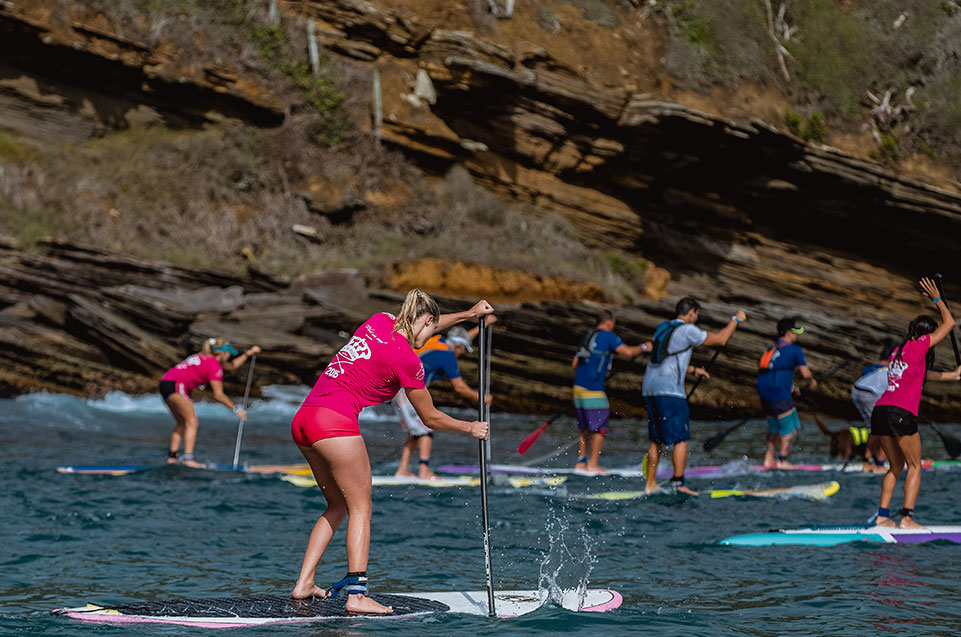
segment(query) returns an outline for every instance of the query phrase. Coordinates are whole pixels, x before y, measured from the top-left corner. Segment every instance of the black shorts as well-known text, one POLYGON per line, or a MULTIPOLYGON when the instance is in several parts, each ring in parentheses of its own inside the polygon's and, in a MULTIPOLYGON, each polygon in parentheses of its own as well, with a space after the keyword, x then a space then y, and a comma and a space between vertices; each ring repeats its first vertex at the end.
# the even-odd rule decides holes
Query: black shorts
POLYGON ((159 392, 165 402, 169 396, 175 393, 178 393, 177 383, 174 381, 164 380, 159 381, 159 392))
POLYGON ((761 399, 761 404, 766 415, 770 417, 776 417, 784 413, 788 412, 796 406, 792 399, 786 399, 770 401, 761 399))
POLYGON ((873 409, 871 417, 871 434, 877 436, 885 436, 898 437, 918 434, 918 426, 916 416, 907 410, 893 405, 879 405, 873 409))

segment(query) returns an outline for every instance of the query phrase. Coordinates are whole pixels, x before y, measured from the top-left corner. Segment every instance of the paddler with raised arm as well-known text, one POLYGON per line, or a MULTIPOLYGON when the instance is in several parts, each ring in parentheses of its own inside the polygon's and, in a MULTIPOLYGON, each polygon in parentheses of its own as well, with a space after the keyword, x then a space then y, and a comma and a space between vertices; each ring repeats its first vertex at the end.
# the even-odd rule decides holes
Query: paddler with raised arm
POLYGON ((294 417, 291 426, 292 437, 307 461, 327 503, 327 508, 317 521, 310 535, 299 576, 291 594, 293 598, 325 597, 328 593, 314 583, 316 569, 338 527, 347 518, 347 575, 330 588, 330 595, 335 598, 346 593, 346 611, 367 614, 389 614, 391 609, 368 597, 367 565, 370 545, 371 493, 372 483, 370 462, 358 422, 360 409, 390 400, 402 388, 425 425, 436 431, 460 432, 482 440, 488 438, 487 422, 457 420, 436 409, 426 388, 423 365, 413 350, 423 346, 435 331, 446 329, 461 321, 491 314, 494 309, 483 299, 467 311, 441 315, 435 302, 428 294, 416 289, 408 293, 397 317, 385 312, 376 314, 359 327, 345 346, 334 356, 294 417))
POLYGON ((595 327, 585 334, 571 364, 575 371, 573 397, 579 431, 578 452, 575 468, 594 474, 607 474, 599 465, 599 457, 603 446, 604 436, 609 426, 610 406, 605 390, 605 379, 612 364, 614 354, 630 359, 650 350, 648 342, 632 346, 627 345, 613 332, 616 321, 614 314, 608 310, 600 310, 595 327), (590 456, 588 457, 588 442, 590 446, 590 456))
POLYGON ((710 377, 706 369, 690 365, 694 347, 724 347, 747 316, 739 310, 719 332, 708 332, 696 326, 700 316, 701 305, 692 297, 683 297, 675 306, 675 318, 661 323, 653 335, 651 357, 644 374, 642 390, 648 413, 648 433, 650 442, 646 460, 646 475, 645 494, 657 490, 657 467, 664 445, 672 446, 673 474, 671 481, 672 490, 691 495, 698 493, 686 486, 684 475, 686 468, 688 444, 691 438, 689 407, 684 383, 688 373, 705 379, 710 377))

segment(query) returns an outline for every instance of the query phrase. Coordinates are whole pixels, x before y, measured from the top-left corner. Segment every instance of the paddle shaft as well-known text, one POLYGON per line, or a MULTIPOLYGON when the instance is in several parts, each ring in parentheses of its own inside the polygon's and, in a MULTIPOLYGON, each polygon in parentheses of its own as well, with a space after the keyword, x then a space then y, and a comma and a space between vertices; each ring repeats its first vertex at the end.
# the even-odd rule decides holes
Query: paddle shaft
MULTIPOLYGON (((955 357, 956 365, 961 366, 961 353, 959 353, 959 348, 955 334, 954 325, 949 333, 955 357)), ((943 284, 943 276, 938 272, 935 276, 935 282, 940 296, 946 307, 947 307, 947 302, 945 296, 943 284)))
MULTIPOLYGON (((487 486, 490 476, 485 440, 479 440, 480 481, 482 516, 483 538, 485 557, 486 580, 488 597, 488 617, 496 617, 493 582, 487 486)), ((479 399, 478 412, 480 420, 484 421, 488 413, 486 402, 486 396, 489 382, 487 357, 489 357, 485 319, 482 315, 479 320, 479 352, 478 371, 479 375, 478 386, 479 399)))
MULTIPOLYGON (((245 423, 245 418, 240 418, 238 425, 238 431, 235 445, 235 449, 233 459, 233 469, 237 469, 238 467, 243 430, 245 423)), ((249 394, 251 386, 256 358, 256 353, 251 358, 246 387, 243 402, 243 409, 246 411, 248 403, 249 394)))
MULTIPOLYGON (((484 398, 491 393, 491 371, 492 349, 492 325, 487 325, 486 329, 487 333, 487 351, 485 368, 486 374, 486 385, 484 398)), ((489 429, 488 439, 485 442, 485 447, 488 464, 491 462, 491 438, 489 429)), ((490 421, 491 405, 484 400, 482 401, 485 407, 485 414, 483 420, 489 423, 490 421)))
MULTIPOLYGON (((717 348, 714 353, 712 357, 708 363, 705 367, 705 371, 709 372, 720 353, 723 348, 717 348)), ((693 385, 687 395, 687 399, 689 400, 696 390, 703 379, 703 377, 697 377, 693 385)))

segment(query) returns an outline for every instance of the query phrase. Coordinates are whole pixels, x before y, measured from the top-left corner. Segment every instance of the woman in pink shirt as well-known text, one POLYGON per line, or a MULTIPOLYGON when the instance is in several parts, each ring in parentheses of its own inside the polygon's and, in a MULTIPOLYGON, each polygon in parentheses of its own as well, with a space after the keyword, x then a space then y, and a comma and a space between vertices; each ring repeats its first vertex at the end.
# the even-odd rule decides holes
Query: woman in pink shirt
POLYGON ((367 567, 370 541, 371 493, 372 484, 370 462, 357 420, 361 408, 388 401, 402 388, 425 425, 435 430, 465 433, 479 439, 487 439, 488 423, 457 420, 436 409, 425 385, 423 365, 413 349, 423 346, 432 334, 467 319, 488 315, 494 310, 486 301, 480 301, 471 309, 460 313, 440 315, 434 299, 419 290, 408 292, 398 317, 385 313, 376 314, 358 328, 350 340, 331 360, 292 421, 292 437, 309 463, 328 505, 312 530, 297 582, 292 592, 292 598, 326 597, 327 593, 313 582, 321 558, 339 525, 348 517, 347 540, 348 574, 331 588, 332 597, 347 593, 346 609, 351 612, 371 614, 389 614, 392 610, 367 597, 367 567))
POLYGON ((871 434, 878 436, 889 461, 889 468, 883 478, 880 502, 876 522, 880 526, 894 526, 889 507, 898 478, 906 464, 907 474, 905 482, 903 507, 900 511, 900 528, 924 528, 912 519, 921 480, 921 444, 917 421, 920 400, 924 381, 956 381, 961 379, 961 366, 951 372, 930 371, 934 356, 933 347, 947 336, 955 326, 954 320, 931 278, 921 278, 920 285, 924 294, 934 301, 941 318, 940 326, 928 315, 920 315, 912 321, 904 338, 891 356, 888 371, 888 387, 877 402, 871 414, 871 434))
POLYGON ((191 396, 192 389, 207 385, 212 390, 215 400, 225 405, 244 420, 247 415, 240 405, 235 405, 223 391, 223 370, 233 371, 245 363, 250 356, 261 352, 261 348, 255 345, 239 356, 237 350, 224 339, 210 338, 204 342, 202 351, 190 356, 166 372, 160 381, 159 390, 164 401, 176 421, 176 425, 171 435, 167 463, 181 462, 188 467, 201 468, 205 466, 194 460, 193 455, 199 423, 191 396), (178 459, 178 452, 182 440, 185 453, 178 459))

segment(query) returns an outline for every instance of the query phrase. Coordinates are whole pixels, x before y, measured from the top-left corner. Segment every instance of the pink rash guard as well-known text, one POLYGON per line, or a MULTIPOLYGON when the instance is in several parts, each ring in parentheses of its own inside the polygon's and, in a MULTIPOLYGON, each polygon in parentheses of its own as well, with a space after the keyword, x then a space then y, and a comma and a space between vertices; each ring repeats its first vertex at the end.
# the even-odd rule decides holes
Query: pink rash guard
POLYGON ((166 372, 161 380, 176 382, 178 392, 189 397, 190 392, 195 388, 207 385, 211 381, 223 381, 223 370, 215 356, 210 356, 199 353, 190 356, 166 372))

